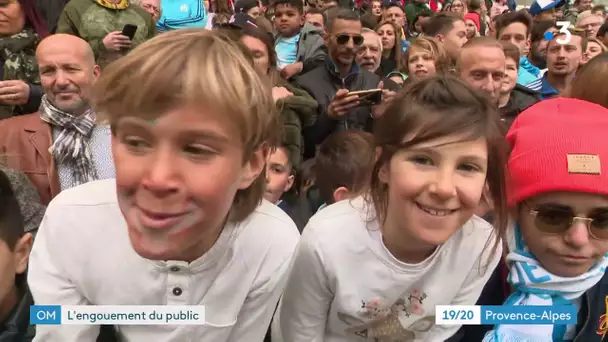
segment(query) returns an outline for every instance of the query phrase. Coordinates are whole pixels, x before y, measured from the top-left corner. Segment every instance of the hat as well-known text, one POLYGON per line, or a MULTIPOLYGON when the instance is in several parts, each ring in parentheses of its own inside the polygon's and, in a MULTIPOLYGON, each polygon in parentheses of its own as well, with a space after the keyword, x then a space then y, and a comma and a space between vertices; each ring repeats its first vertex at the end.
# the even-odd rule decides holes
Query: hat
POLYGON ((606 144, 606 132, 608 132, 608 109, 600 105, 576 99, 566 98, 556 98, 539 102, 522 112, 516 119, 505 137, 512 148, 507 167, 508 172, 507 183, 508 205, 513 206, 528 198, 544 193, 557 191, 578 192, 608 195, 608 144, 606 144))
POLYGON ((259 5, 257 0, 237 0, 234 5, 234 12, 238 14, 239 13, 246 13, 251 9, 259 5))
POLYGON ((554 8, 563 6, 565 4, 565 0, 537 0, 529 7, 528 11, 530 15, 535 16, 544 11, 554 8))
POLYGON ((237 13, 231 17, 230 22, 229 20, 229 25, 234 27, 237 28, 244 29, 250 26, 257 27, 255 23, 255 19, 248 15, 243 13, 237 13))
POLYGON ((481 30, 480 25, 480 19, 478 14, 470 12, 464 15, 464 20, 470 20, 474 22, 476 26, 478 32, 482 31, 481 30))

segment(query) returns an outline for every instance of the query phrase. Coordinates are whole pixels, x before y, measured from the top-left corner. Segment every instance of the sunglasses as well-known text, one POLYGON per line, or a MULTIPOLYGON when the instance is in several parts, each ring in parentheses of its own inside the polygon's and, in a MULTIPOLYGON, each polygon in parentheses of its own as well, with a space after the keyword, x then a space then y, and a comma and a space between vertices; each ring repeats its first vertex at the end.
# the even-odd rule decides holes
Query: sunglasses
POLYGON ((594 238, 600 240, 608 240, 608 210, 604 209, 599 209, 593 210, 585 217, 578 217, 571 208, 548 205, 544 206, 540 206, 530 211, 530 213, 535 219, 535 226, 541 231, 553 234, 562 234, 571 228, 573 224, 579 221, 585 223, 590 235, 594 238))
POLYGON ((360 46, 363 42, 364 38, 360 35, 351 35, 353 36, 346 34, 340 34, 336 36, 335 35, 336 43, 340 45, 344 45, 348 43, 351 37, 355 46, 360 46))

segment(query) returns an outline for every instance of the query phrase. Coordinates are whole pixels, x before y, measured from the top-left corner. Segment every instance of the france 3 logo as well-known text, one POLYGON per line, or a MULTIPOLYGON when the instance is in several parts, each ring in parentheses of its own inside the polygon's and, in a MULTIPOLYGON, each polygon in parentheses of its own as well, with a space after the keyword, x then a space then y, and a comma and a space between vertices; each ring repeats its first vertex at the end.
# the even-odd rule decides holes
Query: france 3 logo
POLYGON ((547 31, 544 36, 544 39, 549 41, 553 39, 556 34, 560 35, 564 35, 564 37, 559 37, 561 38, 556 39, 556 42, 560 44, 568 44, 571 39, 572 34, 569 29, 570 29, 571 23, 568 21, 557 21, 556 24, 560 30, 556 33, 555 33, 551 31, 547 31))

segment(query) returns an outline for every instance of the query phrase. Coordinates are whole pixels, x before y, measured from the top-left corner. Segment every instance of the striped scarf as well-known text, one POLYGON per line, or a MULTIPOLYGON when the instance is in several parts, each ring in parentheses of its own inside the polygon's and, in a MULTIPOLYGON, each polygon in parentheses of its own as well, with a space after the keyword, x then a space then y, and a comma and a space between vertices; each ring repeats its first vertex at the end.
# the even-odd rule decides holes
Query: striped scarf
MULTIPOLYGON (((527 248, 517 224, 509 231, 508 242, 510 252, 507 257, 507 262, 510 270, 508 281, 515 289, 514 293, 508 297, 504 305, 550 306, 555 305, 575 305, 578 299, 588 290, 597 284, 603 276, 608 265, 608 253, 587 272, 579 276, 566 278, 551 274, 545 269, 534 255, 527 248)), ((518 342, 522 341, 535 342, 569 341, 573 339, 575 325, 496 325, 493 330, 486 334, 483 342, 518 342)))
POLYGON ((73 178, 77 185, 83 184, 97 179, 91 153, 88 144, 91 132, 95 125, 96 115, 90 108, 80 116, 75 117, 68 113, 62 111, 53 106, 44 94, 42 98, 40 109, 40 116, 42 120, 57 128, 61 128, 61 131, 48 150, 55 159, 57 163, 63 163, 69 166, 73 171, 73 178))

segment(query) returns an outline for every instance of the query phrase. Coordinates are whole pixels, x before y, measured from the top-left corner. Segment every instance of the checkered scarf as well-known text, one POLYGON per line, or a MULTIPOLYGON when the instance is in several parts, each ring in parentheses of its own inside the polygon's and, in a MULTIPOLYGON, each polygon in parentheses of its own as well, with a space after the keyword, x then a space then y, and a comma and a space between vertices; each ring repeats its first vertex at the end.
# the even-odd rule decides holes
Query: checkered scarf
POLYGON ((92 156, 88 144, 91 132, 95 125, 96 116, 92 109, 89 109, 81 115, 76 117, 68 113, 62 111, 53 106, 44 94, 40 108, 40 115, 42 120, 55 127, 61 128, 61 131, 54 141, 49 151, 58 163, 66 163, 73 171, 73 178, 77 185, 89 182, 97 179, 96 172, 92 160, 92 156))

